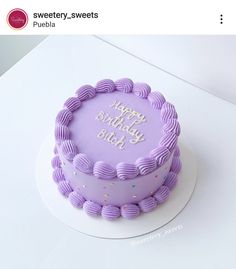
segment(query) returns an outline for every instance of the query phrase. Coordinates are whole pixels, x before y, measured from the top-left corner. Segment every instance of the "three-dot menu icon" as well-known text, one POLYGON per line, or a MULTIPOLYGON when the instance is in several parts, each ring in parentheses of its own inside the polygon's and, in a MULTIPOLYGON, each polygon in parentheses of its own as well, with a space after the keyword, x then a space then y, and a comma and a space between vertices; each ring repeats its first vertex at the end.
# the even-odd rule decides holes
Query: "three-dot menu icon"
POLYGON ((220 24, 223 24, 223 14, 220 14, 220 24))

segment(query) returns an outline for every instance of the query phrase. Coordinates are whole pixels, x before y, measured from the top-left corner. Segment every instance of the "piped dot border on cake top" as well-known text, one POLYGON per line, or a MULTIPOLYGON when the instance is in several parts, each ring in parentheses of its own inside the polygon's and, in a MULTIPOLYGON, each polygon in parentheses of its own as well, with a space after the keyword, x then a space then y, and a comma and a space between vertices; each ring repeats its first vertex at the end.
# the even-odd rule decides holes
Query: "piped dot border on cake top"
POLYGON ((115 179, 124 180, 132 179, 139 175, 144 175, 149 174, 168 160, 177 144, 178 137, 180 134, 180 126, 178 120, 178 116, 173 105, 165 100, 165 98, 161 93, 156 91, 152 92, 150 86, 145 83, 134 83, 130 78, 123 78, 114 82, 110 79, 99 80, 95 87, 88 85, 83 85, 76 91, 75 96, 67 99, 64 104, 64 108, 58 113, 56 118, 55 137, 56 141, 59 146, 64 157, 73 164, 74 168, 82 173, 91 174, 100 179, 111 180, 115 179), (163 128, 163 134, 156 148, 152 149, 148 156, 138 158, 135 163, 127 163, 123 162, 119 163, 114 167, 107 163, 100 160, 93 161, 87 154, 80 152, 77 146, 70 138, 70 131, 68 127, 69 124, 73 118, 73 113, 82 106, 83 102, 95 97, 98 94, 111 93, 115 91, 119 91, 125 93, 133 93, 139 98, 147 99, 154 110, 157 109, 161 111, 161 121, 164 123, 163 128))
POLYGON ((182 166, 179 156, 180 156, 180 152, 178 146, 176 146, 173 159, 171 165, 169 173, 168 173, 162 186, 159 187, 153 194, 146 198, 141 200, 137 203, 133 203, 125 204, 121 206, 116 206, 107 204, 105 205, 101 205, 95 202, 90 200, 86 200, 80 193, 74 190, 69 183, 65 178, 61 166, 62 164, 57 154, 52 158, 51 164, 54 170, 52 176, 55 183, 57 184, 59 192, 66 198, 68 199, 73 207, 82 209, 89 215, 93 217, 101 216, 108 220, 114 220, 120 217, 127 219, 133 219, 137 217, 141 214, 150 212, 163 203, 169 198, 170 192, 176 185, 178 181, 178 174, 180 173, 182 166))

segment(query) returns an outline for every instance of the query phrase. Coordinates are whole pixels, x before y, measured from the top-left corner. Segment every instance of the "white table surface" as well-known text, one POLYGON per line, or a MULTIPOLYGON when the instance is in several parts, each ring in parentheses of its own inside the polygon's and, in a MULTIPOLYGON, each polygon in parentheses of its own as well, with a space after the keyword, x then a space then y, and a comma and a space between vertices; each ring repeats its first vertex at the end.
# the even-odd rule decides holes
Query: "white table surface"
POLYGON ((236 106, 189 85, 138 60, 91 36, 52 36, 44 41, 0 78, 0 163, 1 186, 0 205, 0 268, 36 269, 57 268, 138 268, 231 268, 235 265, 236 215, 236 168, 235 154, 236 146, 236 106), (36 187, 35 172, 35 162, 41 143, 53 128, 55 115, 67 97, 72 95, 75 89, 83 83, 93 83, 102 78, 130 77, 135 81, 148 81, 153 88, 161 90, 169 100, 175 104, 182 124, 182 139, 191 144, 198 160, 198 181, 193 197, 185 209, 169 224, 147 236, 124 240, 107 240, 90 237, 72 230, 52 216, 42 202, 36 187))
POLYGON ((134 54, 151 63, 203 89, 221 98, 236 104, 236 93, 235 89, 236 81, 235 71, 236 67, 236 35, 149 35, 145 36, 141 35, 107 35, 99 37, 129 52, 134 54))

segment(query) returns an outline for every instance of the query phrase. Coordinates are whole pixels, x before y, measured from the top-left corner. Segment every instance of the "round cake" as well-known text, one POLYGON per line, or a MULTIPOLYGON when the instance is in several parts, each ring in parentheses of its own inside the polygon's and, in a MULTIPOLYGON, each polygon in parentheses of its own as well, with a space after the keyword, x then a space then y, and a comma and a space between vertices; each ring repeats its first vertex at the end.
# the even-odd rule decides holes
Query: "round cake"
POLYGON ((178 116, 173 105, 165 100, 164 96, 159 91, 151 91, 151 87, 145 83, 135 83, 127 77, 114 82, 109 79, 99 81, 96 86, 84 85, 77 90, 74 96, 67 99, 62 110, 58 114, 56 118, 55 135, 56 145, 54 151, 55 155, 52 160, 53 178, 56 183, 61 194, 67 198, 74 207, 84 209, 86 213, 92 216, 101 216, 109 220, 113 220, 122 217, 129 219, 135 218, 142 213, 150 212, 167 200, 171 189, 175 188, 181 168, 180 153, 177 142, 180 131, 178 116))

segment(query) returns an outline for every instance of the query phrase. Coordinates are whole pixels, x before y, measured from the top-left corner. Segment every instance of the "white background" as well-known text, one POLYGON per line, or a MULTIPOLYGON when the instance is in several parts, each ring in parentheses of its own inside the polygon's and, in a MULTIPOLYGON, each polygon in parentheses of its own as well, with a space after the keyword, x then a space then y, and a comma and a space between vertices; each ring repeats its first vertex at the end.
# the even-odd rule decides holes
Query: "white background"
POLYGON ((25 36, 21 35, 15 36, 16 35, 8 36, 1 36, 0 34, 0 75, 1 75, 6 71, 25 55, 45 38, 45 36, 25 36))
POLYGON ((143 62, 93 37, 88 36, 60 37, 53 36, 47 39, 31 52, 0 78, 0 124, 1 128, 0 139, 0 172, 1 176, 0 219, 1 227, 0 232, 1 268, 43 269, 87 268, 182 268, 209 268, 220 269, 224 267, 233 268, 235 261, 235 242, 236 238, 235 225, 236 220, 235 171, 236 130, 235 126, 236 106, 206 92, 143 62), (72 95, 76 88, 83 83, 94 83, 99 79, 108 77, 115 79, 125 76, 131 77, 135 81, 147 81, 155 89, 160 89, 169 101, 174 103, 178 112, 182 128, 182 138, 191 144, 198 161, 198 182, 193 197, 183 212, 165 227, 147 236, 126 240, 105 240, 88 237, 72 230, 54 218, 44 206, 37 191, 35 179, 35 161, 42 142, 53 127, 55 115, 67 97, 72 95))
MULTIPOLYGON (((130 53, 144 61, 154 65, 161 70, 197 86, 232 103, 236 104, 236 41, 236 35, 230 36, 185 36, 175 35, 169 36, 165 35, 143 36, 106 35, 100 37, 104 41, 116 46, 127 53, 130 53)), ((44 36, 0 36, 0 75, 16 62, 46 37, 44 36)))
POLYGON ((184 35, 186 36, 176 35, 169 36, 165 35, 145 36, 114 36, 100 36, 105 40, 145 60, 163 70, 170 73, 220 97, 236 104, 236 35, 230 36, 219 35, 217 36, 212 35, 202 36, 184 35))

